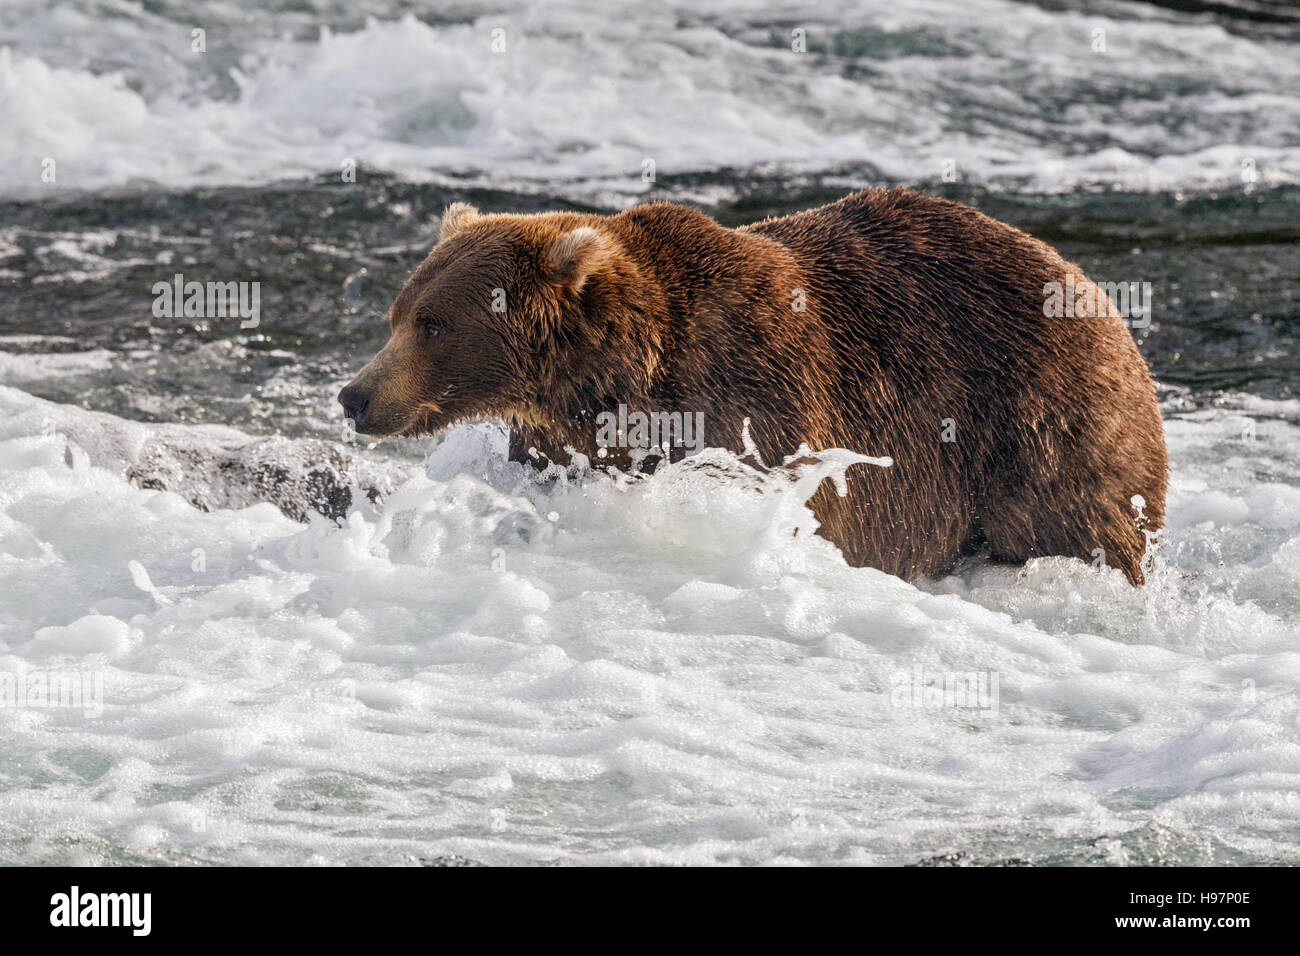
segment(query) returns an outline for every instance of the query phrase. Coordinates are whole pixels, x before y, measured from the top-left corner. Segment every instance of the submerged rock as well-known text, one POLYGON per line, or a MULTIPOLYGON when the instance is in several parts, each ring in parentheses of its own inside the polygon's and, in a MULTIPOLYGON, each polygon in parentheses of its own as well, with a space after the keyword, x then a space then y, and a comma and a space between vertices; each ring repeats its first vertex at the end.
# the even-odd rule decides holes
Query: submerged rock
POLYGON ((222 426, 142 423, 58 404, 0 387, 0 412, 14 433, 62 435, 68 442, 64 457, 69 467, 75 467, 80 451, 93 466, 118 473, 140 488, 173 491, 201 510, 236 509, 266 501, 295 521, 305 521, 313 511, 335 520, 346 515, 359 493, 375 504, 392 492, 406 477, 396 464, 370 461, 343 444, 316 439, 259 438, 222 426))
POLYGON ((422 858, 417 858, 418 865, 425 867, 484 867, 488 865, 478 861, 454 854, 448 854, 434 857, 430 859, 422 858))

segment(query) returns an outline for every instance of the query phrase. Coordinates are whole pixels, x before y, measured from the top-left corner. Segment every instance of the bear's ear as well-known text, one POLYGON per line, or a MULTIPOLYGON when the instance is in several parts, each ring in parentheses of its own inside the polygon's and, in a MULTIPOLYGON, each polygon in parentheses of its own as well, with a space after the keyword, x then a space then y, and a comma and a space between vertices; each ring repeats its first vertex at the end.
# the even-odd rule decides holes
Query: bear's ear
POLYGON ((569 232, 550 242, 543 253, 542 264, 546 275, 549 280, 574 292, 580 291, 588 278, 601 269, 615 252, 614 240, 592 226, 583 226, 569 232))
POLYGON ((444 241, 449 238, 480 215, 478 210, 468 203, 456 202, 448 206, 443 213, 440 229, 439 241, 444 241))

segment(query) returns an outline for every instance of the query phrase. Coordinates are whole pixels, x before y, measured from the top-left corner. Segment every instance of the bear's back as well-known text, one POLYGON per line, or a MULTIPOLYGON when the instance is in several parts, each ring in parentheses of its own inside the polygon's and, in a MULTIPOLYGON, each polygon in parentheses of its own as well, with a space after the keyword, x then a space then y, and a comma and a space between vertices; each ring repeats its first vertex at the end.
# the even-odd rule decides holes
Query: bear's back
POLYGON ((1013 340, 1041 333, 1045 284, 1061 280, 1072 267, 1045 243, 965 206, 900 188, 859 191, 835 203, 750 226, 737 231, 779 242, 793 255, 827 301, 822 319, 833 327, 843 321, 853 326, 853 334, 885 343, 910 331, 933 334, 939 324, 945 334, 960 339, 969 334, 1013 340), (870 302, 873 314, 864 316, 856 305, 870 302))

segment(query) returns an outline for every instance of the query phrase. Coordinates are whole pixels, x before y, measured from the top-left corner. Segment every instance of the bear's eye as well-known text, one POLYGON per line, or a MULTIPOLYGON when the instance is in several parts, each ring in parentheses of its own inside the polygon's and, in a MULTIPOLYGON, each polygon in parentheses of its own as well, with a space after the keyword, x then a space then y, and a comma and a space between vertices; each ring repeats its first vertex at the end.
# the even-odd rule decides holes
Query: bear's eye
POLYGON ((420 319, 420 327, 422 336, 427 339, 437 339, 443 332, 442 326, 433 317, 426 317, 420 319))

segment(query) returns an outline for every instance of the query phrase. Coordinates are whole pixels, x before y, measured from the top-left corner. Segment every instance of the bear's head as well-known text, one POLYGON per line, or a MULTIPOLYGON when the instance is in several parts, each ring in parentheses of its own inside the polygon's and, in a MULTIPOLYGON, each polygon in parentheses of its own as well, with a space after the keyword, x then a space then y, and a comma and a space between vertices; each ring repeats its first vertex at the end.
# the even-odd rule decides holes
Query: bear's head
POLYGON ((517 215, 482 214, 468 204, 454 203, 444 212, 438 244, 410 277, 389 310, 390 341, 339 394, 339 401, 358 432, 375 436, 428 434, 465 419, 495 417, 518 423, 554 416, 554 395, 590 378, 593 370, 602 367, 601 355, 621 337, 613 332, 607 313, 637 269, 601 217, 572 213, 517 215))

